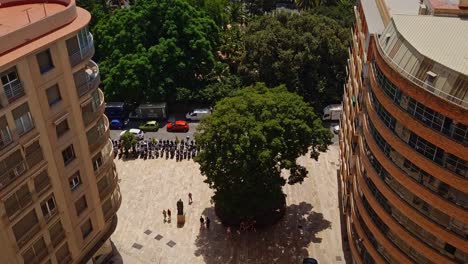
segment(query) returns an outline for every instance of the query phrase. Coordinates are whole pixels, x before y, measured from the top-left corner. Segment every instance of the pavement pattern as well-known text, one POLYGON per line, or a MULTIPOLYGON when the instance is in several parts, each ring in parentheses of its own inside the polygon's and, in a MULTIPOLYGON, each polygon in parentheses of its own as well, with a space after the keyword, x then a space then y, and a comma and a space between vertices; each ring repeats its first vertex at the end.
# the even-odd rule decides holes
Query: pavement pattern
POLYGON ((203 181, 205 177, 200 174, 198 165, 190 159, 178 162, 174 160, 158 159, 115 160, 120 180, 120 188, 122 196, 122 205, 118 212, 118 227, 111 237, 116 253, 112 263, 147 263, 170 264, 180 263, 233 264, 268 264, 272 263, 287 264, 301 263, 304 257, 315 257, 320 264, 329 263, 345 263, 342 242, 338 193, 337 171, 338 167, 338 144, 333 144, 327 152, 321 154, 318 163, 307 156, 300 157, 297 161, 308 169, 309 177, 301 184, 283 186, 287 197, 287 207, 285 216, 275 225, 261 230, 238 233, 233 230, 231 235, 227 234, 226 229, 218 220, 210 200, 213 193, 203 181), (178 227, 176 219, 176 201, 183 199, 186 221, 184 227, 178 227), (201 215, 211 218, 211 228, 201 227, 199 220, 201 215), (172 218, 170 222, 164 221, 162 210, 172 210, 172 218), (193 193, 193 204, 188 204, 188 192, 193 193))

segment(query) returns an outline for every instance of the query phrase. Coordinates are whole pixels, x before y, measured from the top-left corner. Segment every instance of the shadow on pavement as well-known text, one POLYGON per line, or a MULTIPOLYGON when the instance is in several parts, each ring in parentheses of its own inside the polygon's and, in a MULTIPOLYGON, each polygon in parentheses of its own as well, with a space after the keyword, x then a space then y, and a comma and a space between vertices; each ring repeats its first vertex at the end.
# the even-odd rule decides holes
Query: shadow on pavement
POLYGON ((310 243, 321 243, 322 239, 317 237, 317 233, 323 230, 331 228, 331 222, 323 218, 323 214, 312 211, 313 208, 311 204, 302 201, 299 205, 289 205, 283 218, 275 225, 259 230, 246 232, 238 234, 236 230, 232 230, 231 235, 227 234, 226 229, 215 216, 214 208, 206 208, 203 212, 204 217, 208 216, 212 221, 209 231, 204 227, 200 227, 200 231, 195 243, 196 247, 195 255, 203 257, 205 263, 210 264, 222 264, 277 263, 283 263, 287 264, 302 263, 303 257, 309 257, 307 248, 310 243))

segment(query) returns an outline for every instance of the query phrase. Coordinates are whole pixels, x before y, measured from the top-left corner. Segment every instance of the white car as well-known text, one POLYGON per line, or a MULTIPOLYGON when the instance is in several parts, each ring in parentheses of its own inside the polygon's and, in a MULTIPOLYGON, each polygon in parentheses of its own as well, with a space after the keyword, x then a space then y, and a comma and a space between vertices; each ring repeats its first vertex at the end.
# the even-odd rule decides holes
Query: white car
POLYGON ((121 137, 126 133, 129 132, 135 135, 138 140, 143 140, 144 138, 144 132, 142 130, 134 128, 131 129, 122 131, 120 134, 120 138, 121 137))
POLYGON ((332 126, 334 127, 332 128, 334 133, 337 134, 340 132, 340 126, 338 125, 334 125, 336 126, 332 126))
POLYGON ((186 114, 186 120, 191 121, 199 121, 201 120, 203 116, 210 114, 211 114, 211 110, 206 108, 204 109, 195 109, 192 111, 186 114))

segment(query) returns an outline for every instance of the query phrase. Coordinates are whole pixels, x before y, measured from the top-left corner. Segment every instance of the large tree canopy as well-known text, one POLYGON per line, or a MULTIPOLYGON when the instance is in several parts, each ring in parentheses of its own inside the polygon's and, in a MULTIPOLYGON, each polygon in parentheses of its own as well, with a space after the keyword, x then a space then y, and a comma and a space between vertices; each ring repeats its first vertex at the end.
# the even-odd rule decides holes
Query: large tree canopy
POLYGON ((215 192, 213 198, 219 217, 224 221, 231 224, 235 224, 244 219, 259 219, 275 210, 284 206, 285 196, 281 188, 288 182, 291 184, 302 181, 308 172, 295 162, 298 157, 311 151, 311 156, 317 159, 320 151, 325 151, 331 142, 331 132, 323 127, 321 121, 315 114, 313 109, 298 95, 288 92, 284 86, 269 89, 263 84, 256 85, 236 91, 233 96, 222 99, 216 105, 212 114, 201 121, 198 132, 195 137, 202 150, 196 160, 200 165, 201 172, 206 177, 206 181, 215 192), (290 175, 287 180, 281 176, 281 169, 290 170, 290 175))
POLYGON ((106 94, 109 99, 114 100, 156 101, 167 100, 172 101, 177 98, 182 101, 191 99, 205 84, 205 76, 211 72, 215 61, 215 52, 218 40, 218 28, 211 18, 205 13, 193 8, 186 0, 140 0, 130 7, 117 10, 108 19, 99 21, 95 28, 95 37, 97 45, 96 57, 99 61, 106 94))
POLYGON ((245 53, 239 68, 246 84, 257 82, 265 82, 268 86, 273 87, 284 83, 289 90, 297 93, 313 104, 316 108, 321 108, 323 105, 341 100, 343 80, 345 79, 345 64, 347 53, 349 30, 341 26, 335 21, 327 17, 303 12, 296 14, 289 12, 279 12, 274 15, 262 16, 250 23, 244 37, 245 53))

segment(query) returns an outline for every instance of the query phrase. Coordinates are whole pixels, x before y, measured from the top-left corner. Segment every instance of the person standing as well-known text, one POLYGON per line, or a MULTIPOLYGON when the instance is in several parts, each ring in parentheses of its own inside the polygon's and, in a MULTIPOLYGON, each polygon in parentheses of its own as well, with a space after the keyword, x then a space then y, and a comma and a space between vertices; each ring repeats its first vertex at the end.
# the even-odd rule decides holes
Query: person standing
POLYGON ((204 221, 205 223, 203 216, 200 217, 200 222, 202 228, 204 225, 204 221))
POLYGON ((167 213, 169 221, 171 220, 171 210, 169 209, 168 208, 167 213))
POLYGON ((193 202, 192 197, 192 193, 189 192, 188 194, 189 200, 189 204, 192 204, 193 202))
POLYGON ((206 227, 208 230, 210 226, 210 222, 211 222, 209 218, 207 216, 206 218, 206 227))
POLYGON ((164 217, 164 222, 166 222, 166 216, 167 218, 166 210, 162 210, 164 211, 162 212, 164 217))

